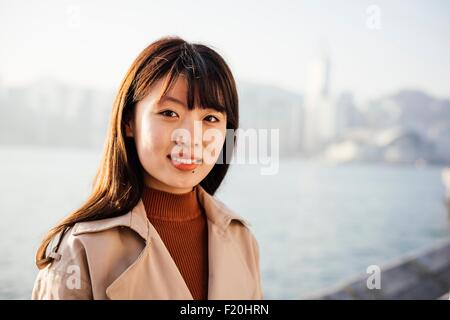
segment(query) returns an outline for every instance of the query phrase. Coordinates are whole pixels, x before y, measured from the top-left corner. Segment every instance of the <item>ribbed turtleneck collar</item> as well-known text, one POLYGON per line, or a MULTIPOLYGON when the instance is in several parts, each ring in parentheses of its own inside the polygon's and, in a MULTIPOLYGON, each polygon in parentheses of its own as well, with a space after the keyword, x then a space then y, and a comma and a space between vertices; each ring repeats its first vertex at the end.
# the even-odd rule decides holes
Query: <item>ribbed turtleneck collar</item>
POLYGON ((201 215, 201 208, 197 196, 197 186, 194 187, 193 190, 187 193, 179 194, 175 194, 159 190, 146 186, 145 186, 142 197, 142 200, 148 217, 155 219, 173 221, 184 221, 193 219, 201 215))

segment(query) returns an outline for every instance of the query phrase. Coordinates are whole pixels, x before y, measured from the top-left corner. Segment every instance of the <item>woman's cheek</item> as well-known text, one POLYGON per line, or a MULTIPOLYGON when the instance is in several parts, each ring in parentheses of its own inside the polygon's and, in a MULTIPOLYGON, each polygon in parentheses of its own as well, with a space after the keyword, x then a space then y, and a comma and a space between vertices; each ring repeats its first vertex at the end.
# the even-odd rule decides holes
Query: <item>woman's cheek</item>
POLYGON ((138 135, 138 143, 139 145, 138 150, 141 156, 146 163, 152 162, 159 161, 158 157, 164 157, 167 155, 165 153, 169 142, 166 142, 167 138, 167 133, 168 129, 155 121, 144 121, 142 124, 141 129, 138 135))
POLYGON ((204 157, 204 162, 208 165, 214 165, 216 162, 219 156, 224 143, 225 137, 225 129, 210 128, 204 132, 204 136, 205 146, 203 155, 204 157))

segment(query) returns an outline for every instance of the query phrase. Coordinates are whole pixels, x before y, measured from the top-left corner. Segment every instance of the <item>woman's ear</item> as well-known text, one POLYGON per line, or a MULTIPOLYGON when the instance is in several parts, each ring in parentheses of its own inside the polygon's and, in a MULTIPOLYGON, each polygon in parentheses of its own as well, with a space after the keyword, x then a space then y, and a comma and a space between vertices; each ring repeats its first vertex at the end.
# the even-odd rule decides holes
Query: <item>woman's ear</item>
POLYGON ((127 137, 134 137, 133 130, 134 125, 132 119, 130 119, 130 120, 126 122, 125 129, 126 138, 127 137))

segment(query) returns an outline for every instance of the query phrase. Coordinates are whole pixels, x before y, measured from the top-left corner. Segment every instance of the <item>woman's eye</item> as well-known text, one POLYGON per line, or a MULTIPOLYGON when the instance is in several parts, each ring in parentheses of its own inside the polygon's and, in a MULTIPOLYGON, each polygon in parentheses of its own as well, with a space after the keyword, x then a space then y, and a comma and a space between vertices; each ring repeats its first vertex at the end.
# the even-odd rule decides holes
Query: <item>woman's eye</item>
POLYGON ((166 117, 175 117, 178 115, 173 111, 170 110, 166 110, 159 113, 166 117))
POLYGON ((209 120, 206 121, 211 122, 217 122, 220 120, 216 117, 211 115, 208 116, 204 118, 209 120))

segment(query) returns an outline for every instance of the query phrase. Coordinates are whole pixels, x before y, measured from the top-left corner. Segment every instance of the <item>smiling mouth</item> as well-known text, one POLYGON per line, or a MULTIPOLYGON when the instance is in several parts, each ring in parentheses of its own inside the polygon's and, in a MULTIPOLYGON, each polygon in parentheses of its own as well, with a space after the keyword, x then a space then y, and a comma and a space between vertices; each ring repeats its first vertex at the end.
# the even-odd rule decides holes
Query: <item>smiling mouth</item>
POLYGON ((166 157, 173 161, 177 162, 181 164, 185 164, 189 165, 196 164, 202 164, 202 159, 190 159, 173 156, 171 156, 170 154, 166 157))

